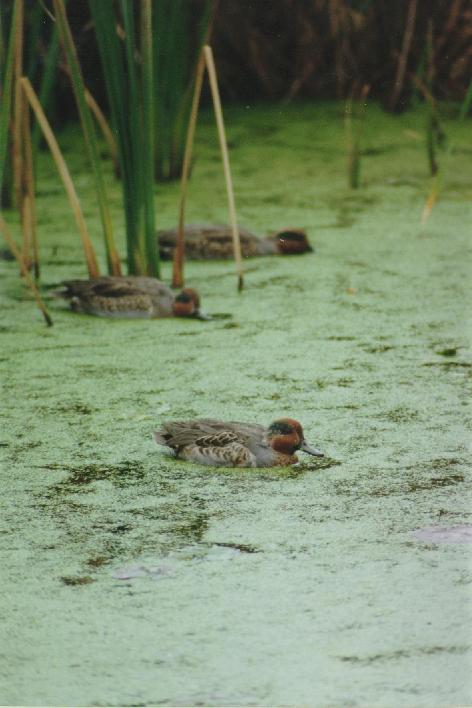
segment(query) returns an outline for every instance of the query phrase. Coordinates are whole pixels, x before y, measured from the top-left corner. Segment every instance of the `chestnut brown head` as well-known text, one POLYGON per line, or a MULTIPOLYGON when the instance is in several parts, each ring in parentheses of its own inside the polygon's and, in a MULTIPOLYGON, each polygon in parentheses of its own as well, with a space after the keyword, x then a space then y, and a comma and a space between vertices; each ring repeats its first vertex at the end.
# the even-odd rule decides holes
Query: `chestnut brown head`
POLYGON ((284 229, 275 234, 278 252, 282 255, 289 255, 300 254, 314 251, 309 242, 305 231, 301 229, 284 229))
POLYGON ((299 422, 290 418, 283 418, 275 421, 268 427, 268 442, 271 447, 278 452, 288 455, 293 455, 297 450, 301 450, 315 456, 323 456, 323 453, 310 445, 305 441, 303 429, 299 422))
POLYGON ((178 294, 175 299, 172 307, 174 316, 179 317, 193 317, 199 319, 209 319, 211 318, 200 311, 200 298, 198 292, 191 288, 184 288, 181 293, 178 294))

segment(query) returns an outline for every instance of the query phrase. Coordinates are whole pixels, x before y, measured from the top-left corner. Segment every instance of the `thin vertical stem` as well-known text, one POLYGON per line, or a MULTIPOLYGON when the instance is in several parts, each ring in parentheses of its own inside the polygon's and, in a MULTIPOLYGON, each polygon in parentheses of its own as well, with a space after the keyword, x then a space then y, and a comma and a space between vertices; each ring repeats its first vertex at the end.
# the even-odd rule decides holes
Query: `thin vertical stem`
POLYGON ((45 138, 48 144, 54 159, 68 196, 75 219, 78 227, 82 242, 89 274, 90 278, 99 276, 99 268, 95 253, 86 225, 80 205, 80 203, 67 167, 56 140, 32 86, 27 77, 23 77, 20 81, 22 87, 35 114, 36 118, 40 124, 45 138))
POLYGON ((22 159, 21 141, 22 121, 22 117, 21 112, 23 103, 19 81, 23 73, 23 43, 24 21, 24 0, 16 0, 18 6, 18 10, 16 15, 15 38, 14 65, 14 94, 13 117, 13 148, 12 155, 14 191, 15 197, 15 203, 18 209, 21 210, 21 201, 22 159))
POLYGON ((87 103, 94 116, 101 131, 104 139, 108 147, 115 171, 115 175, 119 173, 119 163, 118 150, 116 142, 111 129, 102 110, 93 96, 88 89, 85 89, 84 95, 87 103))
POLYGON ((242 290, 243 286, 243 273, 241 257, 241 251, 239 231, 237 221, 236 210, 229 158, 222 111, 212 50, 209 45, 204 45, 203 50, 206 64, 208 72, 216 119, 222 155, 228 200, 230 218, 233 240, 233 246, 234 254, 238 276, 238 290, 242 290))
POLYGON ((48 326, 52 326, 53 322, 49 313, 41 298, 38 290, 27 268, 24 263, 21 253, 16 244, 6 223, 1 214, 0 215, 0 230, 8 244, 9 247, 19 264, 21 272, 32 292, 36 302, 48 326))
POLYGON ((154 194, 154 104, 152 29, 152 5, 151 0, 142 0, 141 13, 141 44, 142 66, 141 80, 142 88, 142 138, 140 146, 142 151, 142 194, 144 217, 145 259, 145 271, 147 275, 159 277, 159 264, 157 244, 155 229, 154 194))
POLYGON ((33 156, 29 105, 23 93, 22 96, 24 103, 23 112, 23 191, 25 199, 28 203, 27 212, 33 257, 33 266, 35 279, 39 279, 40 274, 39 255, 35 201, 34 176, 33 156))
POLYGON ((59 34, 71 74, 71 81, 82 125, 87 153, 93 170, 107 256, 109 272, 113 275, 121 275, 121 269, 119 256, 114 243, 113 231, 106 190, 101 169, 101 163, 96 136, 95 129, 85 95, 85 88, 81 70, 75 46, 65 10, 64 0, 53 0, 56 21, 59 34))
POLYGON ((390 101, 390 110, 395 110, 396 105, 400 96, 404 81, 408 57, 413 37, 415 23, 417 4, 417 0, 410 0, 406 21, 401 51, 398 60, 397 70, 395 78, 394 85, 390 101))
POLYGON ((179 218, 176 242, 173 261, 173 272, 172 287, 183 287, 184 281, 183 272, 184 250, 184 229, 188 179, 189 175, 197 118, 205 67, 205 58, 202 51, 198 62, 195 80, 195 85, 187 133, 183 162, 180 191, 181 190, 179 210, 179 218))
POLYGON ((7 159, 9 136, 9 126, 11 117, 12 101, 12 87, 15 50, 15 34, 17 23, 18 10, 19 6, 17 1, 15 1, 13 7, 8 46, 6 57, 6 65, 2 90, 0 97, 0 195, 2 190, 5 167, 7 159))

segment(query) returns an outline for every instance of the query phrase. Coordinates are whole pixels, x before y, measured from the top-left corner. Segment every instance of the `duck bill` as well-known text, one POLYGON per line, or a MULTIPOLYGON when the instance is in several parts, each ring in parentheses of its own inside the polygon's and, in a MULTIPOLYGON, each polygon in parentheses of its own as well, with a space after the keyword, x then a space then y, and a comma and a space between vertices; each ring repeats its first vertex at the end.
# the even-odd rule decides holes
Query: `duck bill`
POLYGON ((312 446, 304 440, 303 440, 301 444, 299 449, 302 451, 314 456, 320 457, 324 457, 324 453, 312 446))

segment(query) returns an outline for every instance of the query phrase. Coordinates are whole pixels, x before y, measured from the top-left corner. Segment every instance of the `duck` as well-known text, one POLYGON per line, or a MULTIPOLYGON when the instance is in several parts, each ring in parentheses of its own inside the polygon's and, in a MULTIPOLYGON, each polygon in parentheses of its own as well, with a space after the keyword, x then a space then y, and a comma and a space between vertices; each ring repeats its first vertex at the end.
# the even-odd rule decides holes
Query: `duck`
MULTIPOLYGON (((184 228, 185 250, 186 259, 199 260, 224 259, 233 258, 233 243, 231 227, 223 224, 206 224, 189 224, 184 228)), ((313 251, 304 229, 292 228, 282 229, 264 238, 260 238, 243 228, 239 229, 242 257, 249 257, 271 255, 294 255, 313 251)), ((176 243, 178 228, 157 231, 159 250, 161 259, 166 260, 172 259, 176 243)))
POLYGON ((83 280, 68 280, 61 283, 63 288, 52 293, 55 297, 61 297, 69 301, 73 311, 107 318, 144 318, 191 317, 201 319, 211 319, 200 310, 200 299, 197 291, 191 288, 185 288, 176 297, 169 287, 156 278, 141 276, 105 276, 83 280))
POLYGON ((323 453, 305 440, 302 424, 291 418, 281 418, 271 423, 268 427, 258 424, 238 422, 225 422, 213 419, 182 420, 164 423, 161 430, 153 432, 155 443, 169 448, 175 452, 177 458, 215 467, 240 467, 245 468, 289 466, 298 463, 297 451, 302 451, 317 457, 324 457, 323 453))

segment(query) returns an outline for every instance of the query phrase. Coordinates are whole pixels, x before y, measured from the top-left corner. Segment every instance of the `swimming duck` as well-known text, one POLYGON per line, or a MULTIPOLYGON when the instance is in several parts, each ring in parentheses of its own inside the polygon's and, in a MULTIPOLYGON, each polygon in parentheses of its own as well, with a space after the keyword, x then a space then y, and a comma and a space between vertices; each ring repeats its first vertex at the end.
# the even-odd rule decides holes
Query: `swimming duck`
POLYGON ((306 442, 301 424, 297 421, 290 418, 283 418, 275 421, 267 428, 261 425, 237 422, 226 422, 210 419, 200 419, 165 423, 161 430, 154 432, 154 438, 157 443, 175 450, 177 458, 214 466, 233 467, 268 467, 293 465, 299 461, 294 452, 300 450, 321 458, 324 454, 306 442))
POLYGON ((74 311, 99 316, 114 318, 138 318, 193 317, 201 319, 210 319, 200 311, 200 301, 198 293, 190 288, 186 288, 175 297, 170 288, 160 281, 152 277, 136 276, 125 277, 117 276, 111 276, 80 280, 63 281, 64 289, 56 291, 52 294, 70 300, 71 307, 74 311))
MULTIPOLYGON (((233 244, 231 228, 225 225, 199 224, 188 224, 184 230, 186 258, 195 260, 224 259, 233 258, 233 244)), ((264 238, 259 238, 245 229, 239 228, 242 257, 247 257, 267 255, 288 255, 304 253, 313 251, 304 230, 295 228, 284 229, 264 238)), ((159 245, 160 257, 164 259, 172 259, 177 237, 177 229, 157 231, 159 245)))

